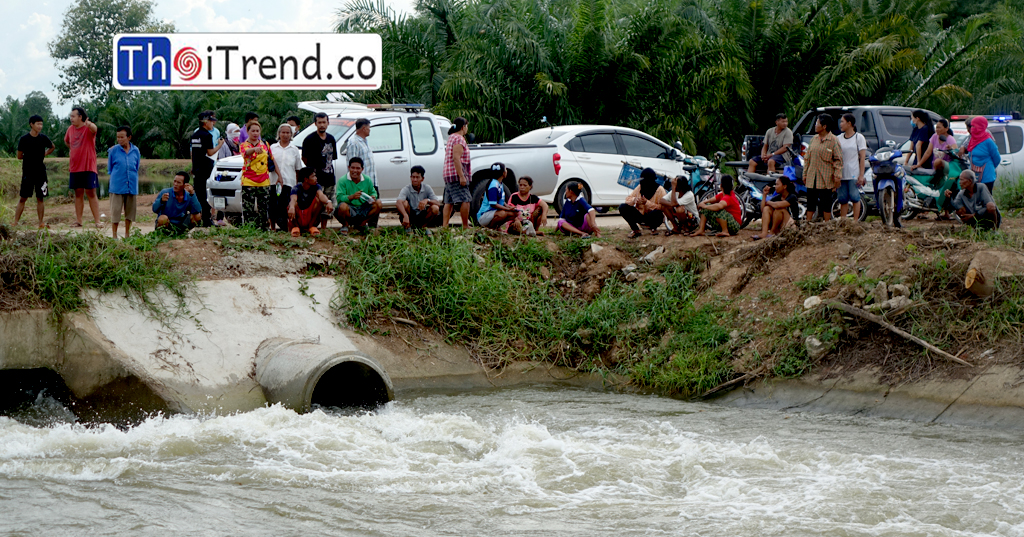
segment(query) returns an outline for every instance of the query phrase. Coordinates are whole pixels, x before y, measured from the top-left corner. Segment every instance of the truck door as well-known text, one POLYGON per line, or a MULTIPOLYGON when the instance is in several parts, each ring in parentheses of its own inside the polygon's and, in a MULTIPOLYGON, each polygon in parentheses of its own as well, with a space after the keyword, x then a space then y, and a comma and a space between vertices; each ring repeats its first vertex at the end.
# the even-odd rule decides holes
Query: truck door
POLYGON ((428 117, 410 117, 407 122, 410 135, 412 156, 409 166, 420 165, 426 170, 425 182, 431 186, 437 196, 441 196, 443 192, 444 182, 442 178, 444 161, 444 144, 439 138, 438 129, 433 120, 428 117))
POLYGON ((1002 157, 1002 161, 1010 161, 1007 163, 1002 163, 998 171, 998 176, 1002 179, 1010 180, 1015 182, 1024 172, 1024 127, 1018 124, 1012 124, 1005 127, 1008 146, 1009 150, 1009 154, 1002 157))
POLYGON ((399 117, 386 117, 388 118, 371 119, 371 132, 367 140, 370 147, 373 152, 379 195, 383 202, 393 204, 400 190, 409 183, 410 155, 409 144, 405 143, 407 136, 399 117))

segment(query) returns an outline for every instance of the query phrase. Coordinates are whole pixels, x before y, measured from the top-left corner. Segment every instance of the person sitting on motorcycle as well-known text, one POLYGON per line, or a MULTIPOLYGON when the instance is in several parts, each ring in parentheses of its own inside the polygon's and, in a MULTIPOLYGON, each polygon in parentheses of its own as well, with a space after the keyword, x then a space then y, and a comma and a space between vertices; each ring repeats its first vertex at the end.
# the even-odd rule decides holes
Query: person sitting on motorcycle
POLYGON ((910 137, 911 145, 910 152, 906 155, 905 164, 908 172, 917 175, 934 175, 934 170, 928 144, 935 131, 934 126, 930 116, 923 110, 918 109, 912 112, 912 121, 915 127, 910 137))
POLYGON ((942 213, 937 219, 942 220, 950 220, 950 208, 949 199, 945 194, 944 185, 947 181, 948 169, 949 167, 947 163, 952 161, 952 156, 945 151, 957 149, 957 141, 950 131, 948 121, 940 118, 935 124, 935 134, 930 138, 928 148, 924 156, 931 155, 934 169, 935 171, 930 186, 941 190, 937 201, 937 206, 942 208, 942 213))
POLYGON ((669 234, 680 234, 694 232, 699 222, 699 214, 689 178, 685 176, 677 176, 671 180, 671 192, 660 200, 660 204, 662 211, 671 227, 669 234))
POLYGON ((799 214, 798 202, 793 183, 788 177, 782 176, 777 178, 773 195, 771 187, 765 186, 763 192, 763 201, 761 202, 762 226, 761 234, 752 236, 754 241, 764 238, 770 238, 778 234, 785 228, 797 221, 799 214))
MULTIPOLYGON (((979 227, 983 229, 998 229, 1001 222, 1001 217, 991 194, 986 186, 977 182, 976 174, 970 170, 964 170, 960 176, 960 191, 956 196, 952 204, 962 222, 973 227, 979 227)), ((946 189, 945 196, 952 196, 952 192, 946 189)))
POLYGON ((754 173, 757 167, 762 164, 766 165, 769 173, 774 173, 778 167, 784 167, 790 164, 792 159, 790 151, 794 141, 794 134, 788 127, 788 120, 785 113, 776 114, 775 127, 769 129, 765 133, 760 155, 750 159, 748 173, 754 173))

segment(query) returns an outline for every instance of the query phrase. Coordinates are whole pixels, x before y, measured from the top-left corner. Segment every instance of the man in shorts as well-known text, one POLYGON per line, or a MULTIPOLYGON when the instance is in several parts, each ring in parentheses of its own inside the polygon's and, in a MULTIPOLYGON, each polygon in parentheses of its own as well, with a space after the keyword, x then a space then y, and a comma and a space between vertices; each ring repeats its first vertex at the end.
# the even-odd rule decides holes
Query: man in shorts
POLYGON ((314 169, 310 167, 305 167, 297 171, 297 184, 290 190, 290 201, 287 209, 288 221, 288 226, 293 237, 299 237, 303 229, 307 229, 311 236, 315 237, 320 234, 319 226, 321 217, 324 212, 330 213, 333 207, 332 203, 325 195, 321 186, 317 184, 317 177, 314 169))
POLYGON ((794 142, 794 134, 788 127, 788 120, 785 113, 776 114, 775 127, 768 129, 765 134, 760 155, 749 160, 748 173, 754 173, 758 165, 765 164, 769 173, 774 173, 781 167, 783 168, 791 163, 790 149, 794 142))
POLYGON ((69 188, 75 192, 75 206, 76 222, 73 227, 82 227, 82 222, 85 197, 88 197, 90 207, 96 226, 100 226, 99 206, 96 192, 98 187, 97 158, 95 143, 98 128, 96 124, 88 120, 88 116, 82 107, 74 107, 69 116, 71 123, 65 135, 64 140, 69 149, 70 156, 69 161, 70 176, 69 181, 69 188))
POLYGON ((18 226, 27 201, 34 194, 37 200, 38 228, 45 228, 44 219, 44 199, 48 194, 47 176, 44 162, 44 158, 55 150, 55 145, 47 136, 42 134, 43 120, 39 115, 34 115, 29 118, 30 131, 19 140, 17 151, 17 158, 23 161, 23 170, 20 191, 20 199, 15 212, 14 225, 18 226))
POLYGON ((349 160, 348 175, 337 183, 337 208, 334 215, 342 225, 341 232, 345 235, 350 227, 364 230, 367 226, 376 227, 379 214, 382 206, 376 189, 373 185, 371 180, 362 175, 363 167, 362 158, 354 157, 349 160))
POLYGON ((141 160, 141 155, 138 148, 131 143, 132 132, 129 126, 122 126, 117 128, 116 137, 117 144, 108 150, 108 172, 110 176, 109 188, 112 231, 112 237, 117 239, 117 232, 122 213, 125 217, 125 238, 129 238, 131 225, 136 218, 139 172, 141 160))
MULTIPOLYGON (((334 199, 336 190, 336 180, 334 162, 336 158, 337 143, 335 138, 327 131, 329 124, 329 119, 326 113, 318 112, 314 117, 316 131, 309 134, 302 142, 301 158, 305 166, 312 167, 315 171, 318 179, 318 183, 323 189, 324 194, 330 199, 334 199)), ((331 215, 327 213, 321 220, 322 229, 326 227, 331 215)))
POLYGON ((400 192, 395 205, 401 217, 401 223, 408 234, 412 234, 415 229, 425 229, 427 235, 431 234, 427 227, 439 227, 441 217, 440 213, 441 205, 440 201, 429 184, 424 183, 425 169, 417 164, 410 169, 410 184, 405 186, 400 192))

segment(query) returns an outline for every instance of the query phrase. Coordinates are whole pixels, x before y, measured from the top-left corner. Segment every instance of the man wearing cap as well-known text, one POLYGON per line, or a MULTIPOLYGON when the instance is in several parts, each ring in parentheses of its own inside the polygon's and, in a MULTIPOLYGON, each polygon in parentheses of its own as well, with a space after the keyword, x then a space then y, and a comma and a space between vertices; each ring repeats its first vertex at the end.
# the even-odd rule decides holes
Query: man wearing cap
POLYGON ((496 229, 506 222, 512 222, 510 229, 522 233, 521 213, 510 205, 506 205, 505 195, 503 183, 507 173, 504 163, 497 162, 491 165, 490 170, 492 177, 477 214, 477 220, 480 226, 496 229))
POLYGON ((378 184, 372 152, 368 144, 367 138, 370 134, 370 121, 365 118, 358 118, 355 123, 356 131, 349 141, 346 156, 350 160, 354 157, 359 157, 364 164, 363 173, 364 178, 370 179, 374 187, 377 188, 378 184))
MULTIPOLYGON (((964 223, 973 227, 979 227, 983 229, 999 229, 1001 218, 991 193, 985 185, 977 182, 976 174, 970 170, 964 170, 960 176, 960 189, 952 203, 960 220, 964 223)), ((946 189, 945 194, 947 198, 952 196, 952 192, 946 189)))
POLYGON ((202 225, 206 227, 211 226, 211 209, 207 196, 207 181, 212 173, 214 166, 214 157, 225 143, 224 137, 220 137, 216 145, 214 145, 212 131, 215 127, 216 118, 213 111, 208 110, 199 114, 199 120, 200 126, 193 133, 191 137, 191 151, 193 179, 195 194, 199 201, 202 209, 202 225))

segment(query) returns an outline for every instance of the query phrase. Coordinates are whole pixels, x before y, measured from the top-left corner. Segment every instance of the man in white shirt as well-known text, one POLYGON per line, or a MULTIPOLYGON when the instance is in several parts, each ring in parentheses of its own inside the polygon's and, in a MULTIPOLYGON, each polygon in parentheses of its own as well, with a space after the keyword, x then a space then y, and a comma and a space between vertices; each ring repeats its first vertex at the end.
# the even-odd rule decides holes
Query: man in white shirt
POLYGON ((291 143, 293 135, 293 128, 286 123, 279 126, 278 133, 278 142, 271 146, 271 150, 276 166, 275 173, 277 181, 272 181, 271 202, 271 218, 272 226, 276 225, 281 229, 288 229, 288 217, 287 212, 290 201, 292 189, 297 184, 296 173, 304 166, 299 149, 291 143))

